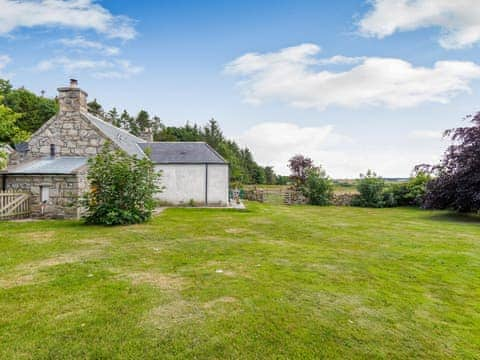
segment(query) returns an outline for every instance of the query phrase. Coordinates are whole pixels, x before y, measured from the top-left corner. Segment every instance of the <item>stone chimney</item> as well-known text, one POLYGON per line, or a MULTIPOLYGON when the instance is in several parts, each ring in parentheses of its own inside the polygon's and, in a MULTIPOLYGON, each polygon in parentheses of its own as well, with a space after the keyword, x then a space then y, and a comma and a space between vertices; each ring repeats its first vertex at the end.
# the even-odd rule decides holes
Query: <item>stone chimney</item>
POLYGON ((78 88, 78 81, 75 79, 70 79, 70 87, 64 87, 58 88, 58 97, 59 107, 60 112, 87 112, 87 100, 88 94, 84 91, 78 88))

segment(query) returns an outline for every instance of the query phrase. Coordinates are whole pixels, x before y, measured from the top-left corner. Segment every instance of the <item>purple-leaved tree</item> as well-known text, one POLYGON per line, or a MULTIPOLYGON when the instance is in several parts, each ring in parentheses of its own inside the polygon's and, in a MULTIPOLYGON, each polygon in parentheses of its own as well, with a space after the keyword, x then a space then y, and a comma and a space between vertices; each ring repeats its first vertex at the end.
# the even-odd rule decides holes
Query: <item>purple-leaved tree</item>
POLYGON ((290 179, 291 179, 296 189, 298 189, 304 185, 308 176, 308 172, 314 168, 313 161, 312 159, 300 154, 297 154, 290 159, 288 165, 291 171, 290 179))
POLYGON ((423 204, 425 208, 436 209, 453 209, 459 212, 471 212, 480 210, 480 112, 475 115, 467 117, 473 122, 473 126, 459 128, 447 130, 444 135, 451 138, 453 143, 445 152, 443 160, 437 165, 432 166, 428 165, 421 165, 417 166, 417 170, 427 171, 435 176, 427 185, 427 189, 423 204))

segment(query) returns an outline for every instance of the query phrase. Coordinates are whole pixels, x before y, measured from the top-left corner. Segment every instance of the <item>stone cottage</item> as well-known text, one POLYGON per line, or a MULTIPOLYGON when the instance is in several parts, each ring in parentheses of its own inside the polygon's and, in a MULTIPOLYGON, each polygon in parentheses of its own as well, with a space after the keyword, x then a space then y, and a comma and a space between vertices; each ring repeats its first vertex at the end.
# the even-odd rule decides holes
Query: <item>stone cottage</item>
MULTIPOLYGON (((147 139, 139 138, 88 113, 87 106, 87 93, 79 88, 76 80, 71 80, 69 87, 62 87, 58 89, 59 112, 30 137, 29 142, 17 147, 15 152, 10 155, 9 164, 6 170, 0 172, 2 190, 14 190, 31 193, 31 209, 33 217, 79 218, 82 210, 76 205, 76 201, 88 188, 86 177, 88 169, 87 159, 96 155, 107 141, 133 156, 144 157, 146 148, 150 148, 151 158, 155 164, 155 168, 162 171, 161 184, 165 189, 157 195, 158 199, 174 205, 193 201, 198 204, 224 206, 228 204, 228 164, 218 153, 205 143, 201 142, 181 143, 177 142, 153 142, 151 138, 147 139)), ((146 136, 152 137, 148 132, 146 136)))

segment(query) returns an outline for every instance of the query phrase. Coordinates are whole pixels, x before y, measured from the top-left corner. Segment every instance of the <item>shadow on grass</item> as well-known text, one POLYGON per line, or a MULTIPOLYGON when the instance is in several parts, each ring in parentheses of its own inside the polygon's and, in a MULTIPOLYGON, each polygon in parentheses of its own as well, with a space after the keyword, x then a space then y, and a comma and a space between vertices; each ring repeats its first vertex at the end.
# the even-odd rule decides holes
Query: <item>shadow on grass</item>
POLYGON ((476 224, 480 225, 480 215, 476 214, 464 214, 460 213, 449 212, 447 213, 434 214, 428 217, 431 218, 429 219, 436 221, 447 222, 451 222, 476 224))

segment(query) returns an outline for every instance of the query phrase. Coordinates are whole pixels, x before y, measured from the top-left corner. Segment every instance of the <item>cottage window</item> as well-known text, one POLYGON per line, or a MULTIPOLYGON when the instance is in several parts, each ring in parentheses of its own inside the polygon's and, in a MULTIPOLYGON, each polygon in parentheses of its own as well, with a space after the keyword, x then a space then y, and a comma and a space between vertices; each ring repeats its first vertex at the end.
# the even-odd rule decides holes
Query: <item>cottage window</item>
POLYGON ((51 157, 55 157, 56 155, 56 148, 55 144, 51 144, 50 147, 50 155, 51 157))
POLYGON ((49 199, 49 190, 50 190, 49 186, 41 186, 40 189, 40 202, 43 203, 47 203, 49 199))

